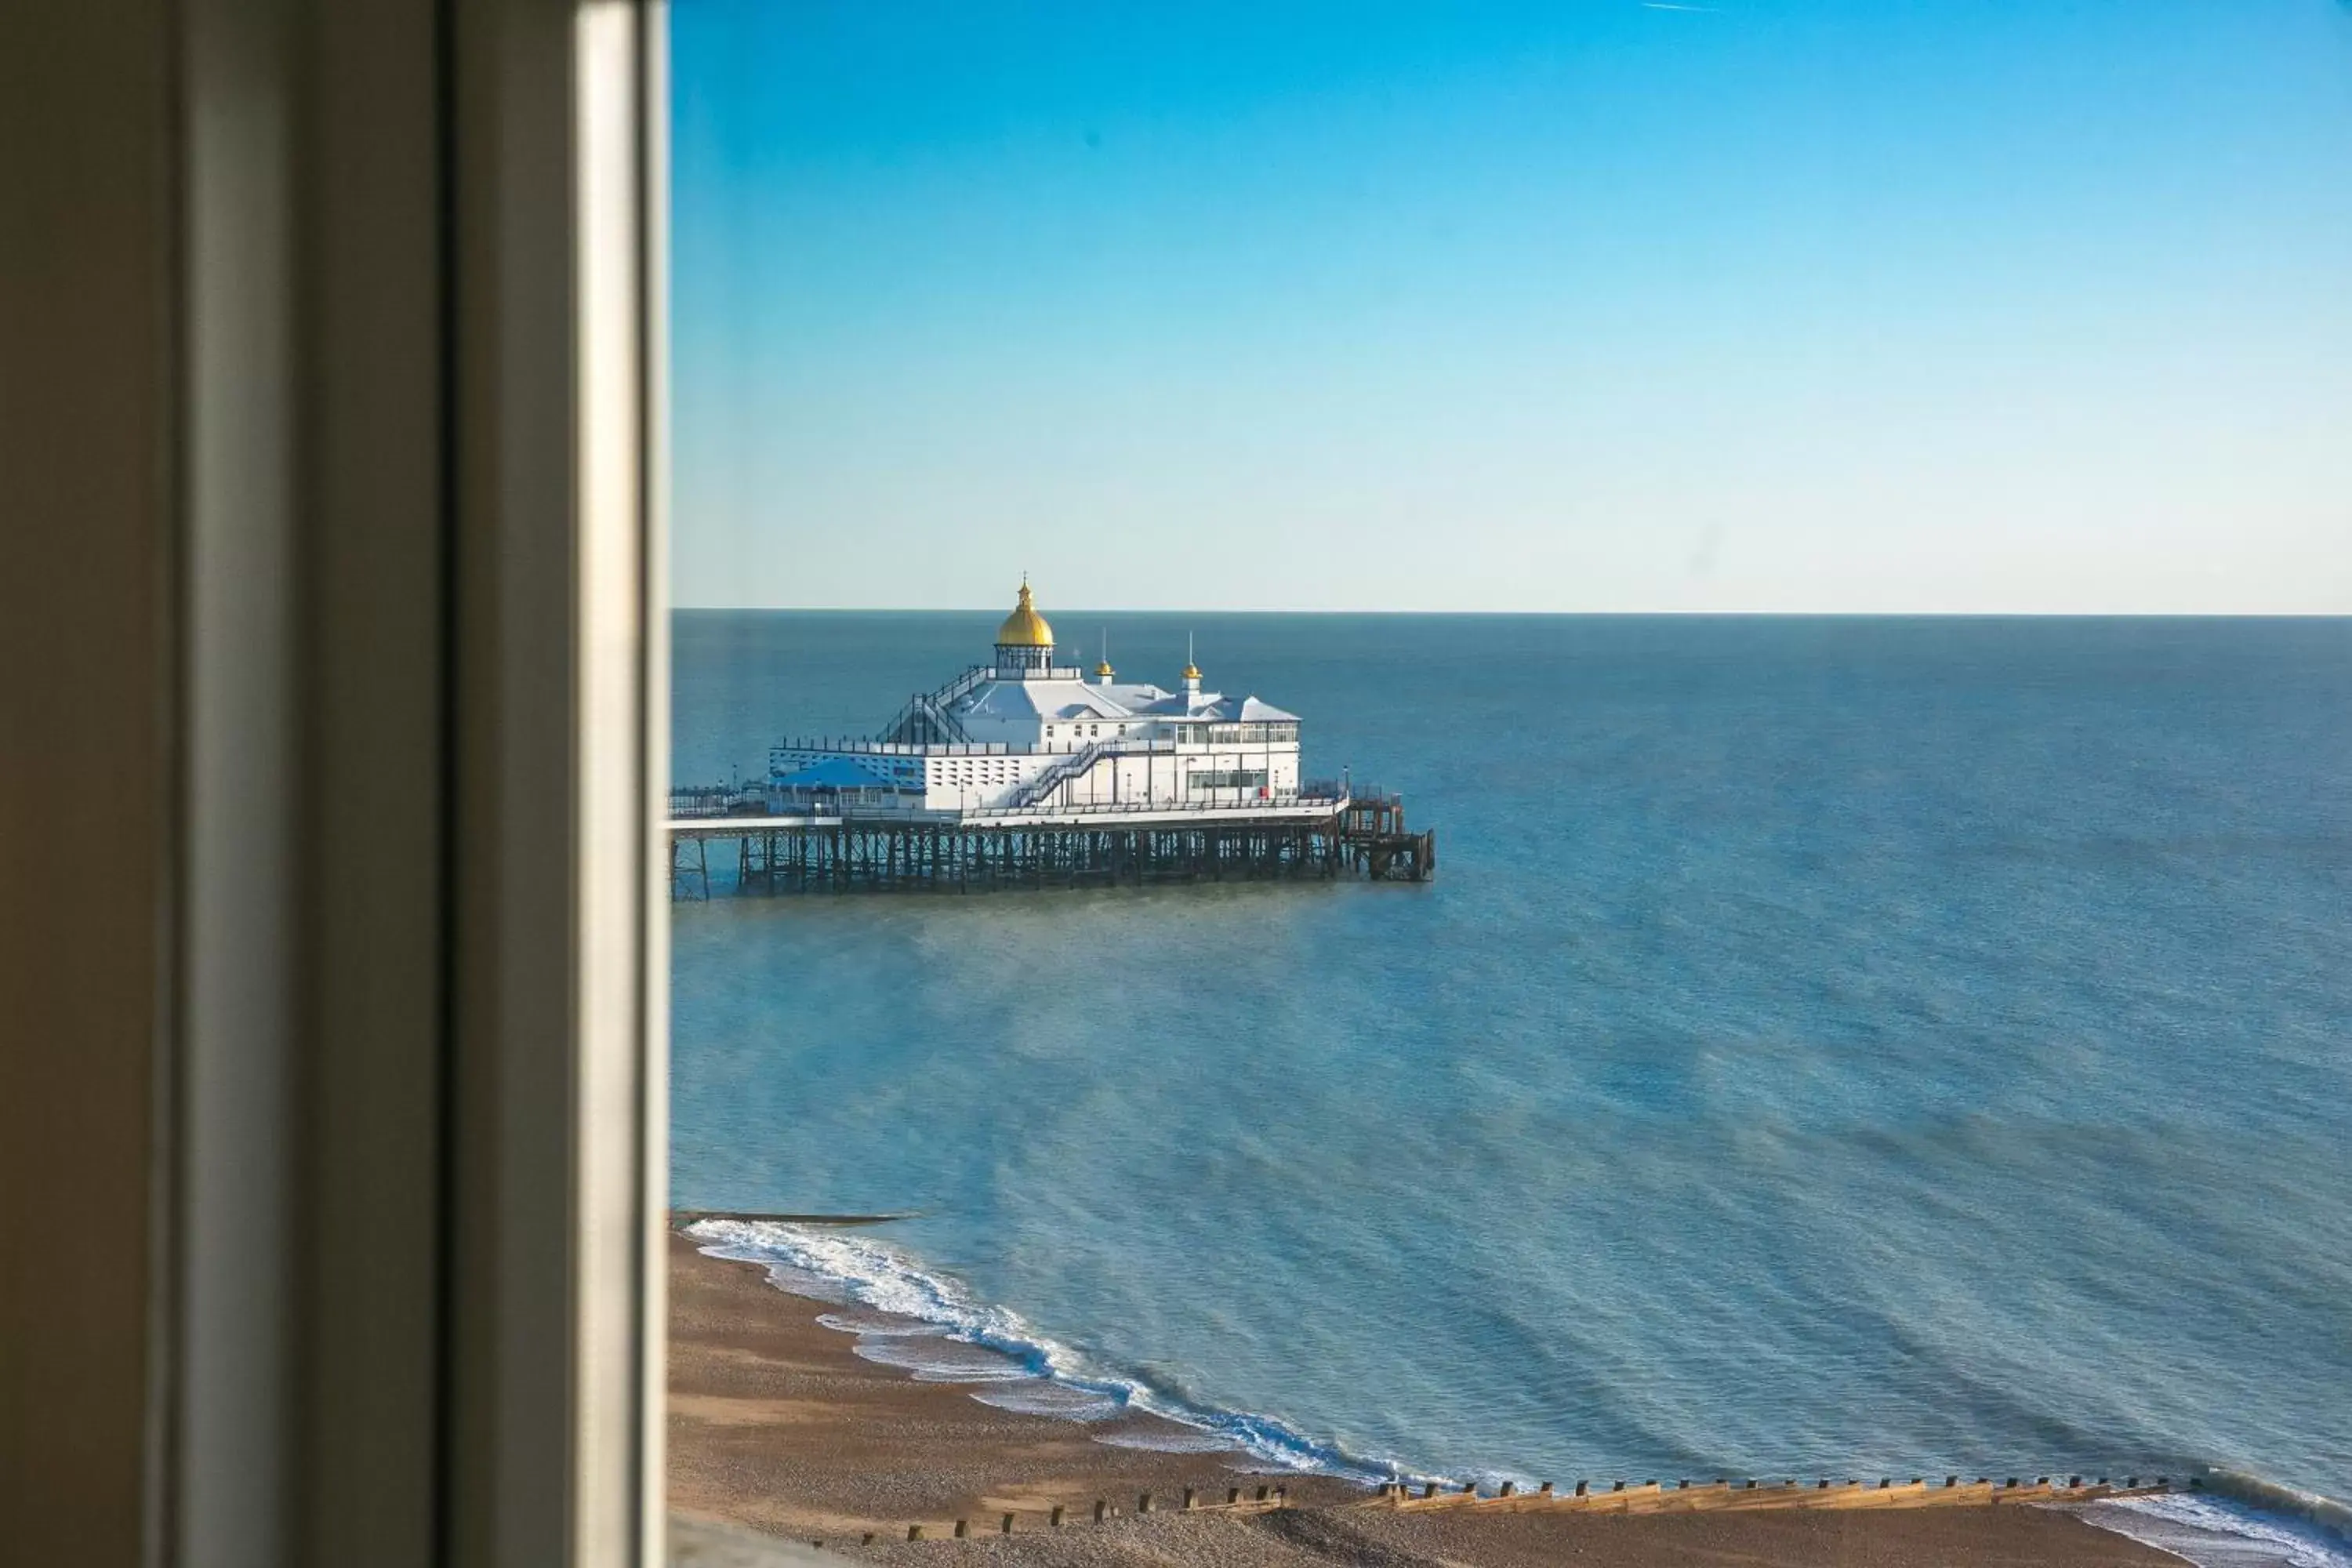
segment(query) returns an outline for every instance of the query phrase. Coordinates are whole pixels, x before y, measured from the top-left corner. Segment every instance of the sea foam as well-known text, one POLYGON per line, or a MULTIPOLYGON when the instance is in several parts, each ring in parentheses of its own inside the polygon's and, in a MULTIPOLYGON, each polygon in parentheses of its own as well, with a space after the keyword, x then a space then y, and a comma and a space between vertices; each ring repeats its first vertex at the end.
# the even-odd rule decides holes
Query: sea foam
POLYGON ((1305 1436, 1273 1416, 1202 1408, 1136 1377, 1096 1366, 1083 1353, 1044 1334, 1011 1310, 980 1301, 961 1280, 928 1269, 904 1250, 873 1237, 783 1222, 715 1220, 698 1221, 688 1229, 710 1256, 762 1265, 778 1289, 812 1299, 867 1308, 895 1317, 870 1330, 861 1313, 825 1313, 818 1321, 859 1334, 856 1353, 876 1363, 904 1367, 919 1380, 1034 1385, 975 1393, 973 1397, 997 1407, 1094 1422, 1132 1413, 1155 1415, 1186 1431, 1110 1431, 1097 1439, 1118 1446, 1175 1452, 1234 1452, 1246 1468, 1334 1476, 1369 1485, 1414 1475, 1305 1436))
POLYGON ((2251 1502, 2210 1495, 2172 1494, 2100 1502, 2079 1510, 2092 1523, 2181 1557, 2201 1568, 2352 1568, 2352 1544, 2315 1521, 2260 1508, 2251 1502))

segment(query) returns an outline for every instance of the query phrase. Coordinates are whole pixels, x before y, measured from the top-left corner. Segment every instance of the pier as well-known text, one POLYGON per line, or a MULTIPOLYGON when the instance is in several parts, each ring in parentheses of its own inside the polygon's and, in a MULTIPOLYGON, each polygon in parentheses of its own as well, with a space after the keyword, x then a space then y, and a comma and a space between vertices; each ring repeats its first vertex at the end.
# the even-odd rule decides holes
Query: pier
POLYGON ((1436 869, 1434 832, 1410 830, 1401 798, 1370 788, 1310 788, 1290 798, 1234 809, 1117 806, 934 813, 842 807, 831 812, 769 814, 761 798, 713 788, 674 793, 668 830, 672 897, 698 902, 711 897, 714 852, 721 869, 731 848, 737 892, 760 896, 829 892, 973 892, 1237 881, 1365 879, 1426 882, 1436 869))
POLYGON ((1407 827, 1402 797, 1373 787, 1303 776, 1300 717, 1254 696, 1206 689, 1191 640, 1175 687, 1118 679, 1106 651, 1092 673, 1064 658, 1024 576, 1013 608, 998 628, 991 662, 972 665, 933 691, 914 694, 878 735, 795 737, 772 746, 762 784, 674 790, 667 828, 672 898, 705 900, 712 894, 712 853, 735 852, 734 886, 741 893, 927 891, 956 892, 1272 880, 1429 881, 1436 868, 1434 833, 1407 827))

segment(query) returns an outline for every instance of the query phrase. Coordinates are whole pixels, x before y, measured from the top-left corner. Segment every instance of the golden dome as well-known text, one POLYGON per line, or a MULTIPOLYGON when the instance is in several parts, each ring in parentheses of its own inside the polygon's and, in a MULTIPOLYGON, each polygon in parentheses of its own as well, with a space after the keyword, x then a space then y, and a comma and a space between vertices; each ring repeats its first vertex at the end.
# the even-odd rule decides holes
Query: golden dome
POLYGON ((1030 587, 1024 580, 1019 591, 1018 605, 1002 624, 995 640, 998 646, 1051 648, 1055 644, 1051 626, 1034 608, 1030 587))
POLYGON ((1201 671, 1195 665, 1188 663, 1181 673, 1181 679, 1190 681, 1197 681, 1202 678, 1201 671))
POLYGON ((1107 660, 1098 664, 1095 672, 1097 677, 1104 680, 1108 680, 1114 678, 1115 672, 1112 666, 1107 660))

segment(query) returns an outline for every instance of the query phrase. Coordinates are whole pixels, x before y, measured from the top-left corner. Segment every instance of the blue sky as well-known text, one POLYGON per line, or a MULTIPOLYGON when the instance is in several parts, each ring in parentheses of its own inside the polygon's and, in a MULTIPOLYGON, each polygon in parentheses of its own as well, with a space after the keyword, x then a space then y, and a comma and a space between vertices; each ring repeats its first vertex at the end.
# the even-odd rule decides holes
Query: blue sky
POLYGON ((1046 607, 1553 610, 2352 613, 2352 9, 2336 0, 1551 0, 1550 4, 675 0, 673 16, 674 596, 683 605, 992 606, 1026 569, 1046 607))

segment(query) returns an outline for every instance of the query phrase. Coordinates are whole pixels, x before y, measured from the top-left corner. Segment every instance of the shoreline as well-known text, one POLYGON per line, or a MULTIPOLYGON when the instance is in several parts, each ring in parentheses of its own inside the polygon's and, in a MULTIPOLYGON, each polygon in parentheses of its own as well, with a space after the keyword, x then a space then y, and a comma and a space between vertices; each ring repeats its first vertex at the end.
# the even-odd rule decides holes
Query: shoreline
POLYGON ((1402 1568, 1444 1563, 1515 1568, 1572 1555, 1599 1568, 1634 1568, 1711 1559, 1775 1568, 1833 1562, 1853 1568, 1976 1563, 2021 1568, 2074 1564, 2177 1568, 2183 1559, 2047 1507, 1972 1507, 1612 1514, 1453 1508, 1416 1512, 1366 1506, 1370 1489, 1339 1478, 1274 1471, 1228 1449, 1180 1451, 1200 1434, 1158 1415, 1133 1412, 1093 1423, 991 1405, 972 1396, 1010 1383, 927 1381, 890 1352, 893 1338, 923 1339, 913 1320, 790 1295, 771 1284, 761 1265, 705 1256, 697 1237, 670 1233, 669 1464, 671 1512, 691 1521, 733 1525, 869 1561, 932 1561, 946 1553, 1045 1564, 1192 1562, 1263 1565, 1360 1561, 1402 1568), (1258 1487, 1285 1488, 1287 1508, 1253 1510, 1258 1487), (1238 1488, 1242 1510, 1181 1510, 1187 1487, 1200 1504, 1221 1505, 1238 1488), (868 1326, 865 1338, 823 1324, 828 1313, 868 1326), (953 1542, 959 1519, 973 1538, 953 1542))

